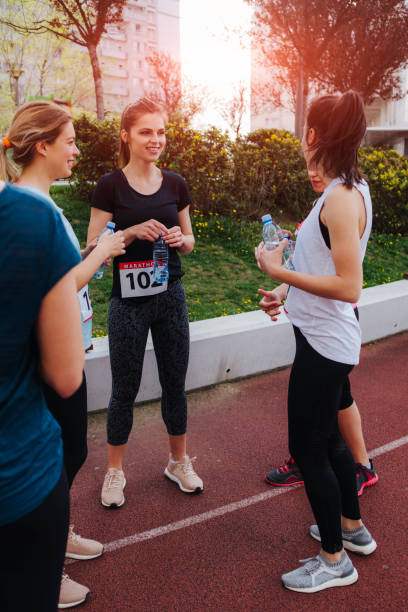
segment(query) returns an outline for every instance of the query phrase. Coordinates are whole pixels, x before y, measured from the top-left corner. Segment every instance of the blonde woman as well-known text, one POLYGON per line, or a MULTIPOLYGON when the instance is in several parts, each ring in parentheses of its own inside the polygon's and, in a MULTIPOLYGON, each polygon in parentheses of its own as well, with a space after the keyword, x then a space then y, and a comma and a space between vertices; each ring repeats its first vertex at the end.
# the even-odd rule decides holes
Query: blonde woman
POLYGON ((58 601, 67 539, 69 516, 69 494, 63 463, 63 453, 60 429, 48 410, 42 391, 42 379, 64 398, 72 395, 81 384, 84 356, 82 345, 80 315, 77 304, 75 268, 80 258, 67 236, 58 212, 42 198, 0 181, 0 281, 2 289, 0 299, 0 535, 2 551, 0 558, 0 607, 1 611, 28 610, 35 612, 55 612, 58 601))
MULTIPOLYGON (((84 349, 88 349, 92 342, 92 311, 87 284, 96 270, 107 258, 125 253, 123 232, 103 235, 98 243, 94 241, 86 250, 82 251, 71 225, 64 215, 62 210, 55 205, 49 194, 50 187, 57 178, 70 177, 75 158, 79 152, 75 144, 75 133, 71 116, 61 107, 53 103, 38 101, 26 104, 19 109, 14 117, 8 134, 0 147, 1 173, 3 179, 12 180, 26 191, 46 200, 58 215, 77 253, 83 260, 74 270, 82 321, 82 329, 84 349), (7 148, 11 153, 14 165, 8 159, 7 148)), ((71 397, 63 397, 45 381, 43 388, 48 407, 61 427, 64 450, 64 462, 69 488, 87 456, 87 403, 85 374, 81 385, 71 397)), ((98 542, 83 538, 74 532, 71 524, 68 537, 66 557, 85 560, 101 556, 104 547, 98 542)), ((65 608, 81 603, 87 596, 89 589, 71 580, 64 574, 61 588, 60 605, 65 608)), ((62 344, 58 350, 65 351, 62 344)))

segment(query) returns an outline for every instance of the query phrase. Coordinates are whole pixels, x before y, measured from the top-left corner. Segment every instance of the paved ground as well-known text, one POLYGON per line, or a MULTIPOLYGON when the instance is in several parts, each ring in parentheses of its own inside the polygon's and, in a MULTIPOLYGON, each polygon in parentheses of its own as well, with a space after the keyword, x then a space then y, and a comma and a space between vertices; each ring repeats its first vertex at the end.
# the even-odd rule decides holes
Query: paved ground
POLYGON ((189 394, 189 449, 191 455, 197 455, 197 470, 205 482, 205 491, 199 496, 187 496, 163 476, 167 455, 167 441, 158 403, 136 407, 133 432, 126 458, 126 504, 119 510, 104 509, 98 501, 106 465, 105 438, 105 414, 90 416, 89 439, 89 457, 72 490, 72 520, 80 534, 100 540, 107 544, 105 554, 95 561, 71 563, 67 568, 72 578, 90 586, 92 592, 89 601, 81 607, 86 612, 111 612, 287 611, 300 612, 312 610, 359 612, 383 610, 399 612, 408 610, 408 438, 407 395, 408 332, 364 347, 360 366, 352 373, 352 390, 360 408, 368 448, 372 451, 380 481, 360 497, 363 518, 378 543, 378 550, 369 558, 352 557, 360 576, 356 584, 346 588, 331 589, 312 595, 289 592, 281 586, 280 575, 298 566, 298 559, 317 554, 318 544, 306 534, 312 517, 303 488, 276 489, 263 483, 264 470, 279 465, 287 456, 285 400, 289 373, 288 369, 189 394))

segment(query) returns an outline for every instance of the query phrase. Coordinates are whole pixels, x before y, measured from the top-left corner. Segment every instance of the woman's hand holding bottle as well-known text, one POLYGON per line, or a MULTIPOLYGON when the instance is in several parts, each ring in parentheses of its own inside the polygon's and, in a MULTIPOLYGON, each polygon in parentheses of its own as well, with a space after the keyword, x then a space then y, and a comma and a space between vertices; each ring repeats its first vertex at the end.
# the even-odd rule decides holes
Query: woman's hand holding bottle
POLYGON ((125 254, 125 239, 123 231, 120 230, 114 233, 113 233, 108 230, 106 230, 100 237, 96 246, 95 249, 99 249, 105 253, 105 260, 121 255, 125 254))
POLYGON ((184 236, 181 230, 180 226, 175 226, 167 230, 167 233, 162 237, 168 246, 174 248, 179 248, 183 246, 184 240, 184 236))
POLYGON ((147 240, 153 242, 158 239, 161 234, 163 238, 167 235, 168 231, 165 225, 154 219, 149 219, 151 220, 133 226, 130 228, 134 237, 140 240, 147 240))
POLYGON ((283 252, 288 242, 288 241, 285 237, 275 249, 271 250, 266 248, 264 242, 259 243, 258 247, 255 247, 255 257, 257 261, 258 267, 272 278, 279 280, 278 276, 282 266, 282 258, 283 252))

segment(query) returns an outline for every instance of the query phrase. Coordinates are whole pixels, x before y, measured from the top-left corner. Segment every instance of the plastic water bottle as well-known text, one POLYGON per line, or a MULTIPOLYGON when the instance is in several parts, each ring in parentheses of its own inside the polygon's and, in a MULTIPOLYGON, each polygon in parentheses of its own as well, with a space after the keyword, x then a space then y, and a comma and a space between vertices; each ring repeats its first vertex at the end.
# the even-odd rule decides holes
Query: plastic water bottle
POLYGON ((159 283, 163 283, 167 281, 169 277, 168 266, 168 249, 167 245, 161 235, 153 244, 153 252, 154 274, 154 280, 159 283))
MULTIPOLYGON (((280 242, 284 239, 287 238, 290 243, 292 243, 288 234, 284 234, 281 229, 272 219, 271 214, 267 214, 262 217, 263 226, 262 233, 263 241, 267 250, 272 250, 278 247, 280 242)), ((282 253, 282 263, 285 268, 292 270, 294 270, 293 261, 294 243, 289 245, 289 242, 282 253)))
MULTIPOLYGON (((109 230, 113 235, 115 227, 115 223, 111 221, 109 221, 106 226, 100 233, 98 237, 98 242, 99 240, 101 235, 107 230, 109 230)), ((93 278, 97 279, 101 279, 103 277, 105 265, 104 261, 95 273, 94 272, 93 278)))

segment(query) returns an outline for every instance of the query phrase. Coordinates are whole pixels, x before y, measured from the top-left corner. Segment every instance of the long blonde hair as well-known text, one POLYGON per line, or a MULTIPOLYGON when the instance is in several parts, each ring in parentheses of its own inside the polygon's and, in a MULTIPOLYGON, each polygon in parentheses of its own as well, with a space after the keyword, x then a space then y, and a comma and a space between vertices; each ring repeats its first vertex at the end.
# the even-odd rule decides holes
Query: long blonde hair
MULTIPOLYGON (((120 130, 124 129, 125 131, 129 132, 131 128, 143 114, 158 113, 162 115, 166 124, 167 121, 167 115, 163 107, 148 98, 139 98, 137 101, 126 106, 121 117, 120 130)), ((128 163, 130 159, 130 151, 128 143, 125 143, 121 137, 120 142, 118 164, 119 168, 125 167, 128 163)))
POLYGON ((34 101, 23 105, 17 110, 5 140, 0 139, 0 179, 11 182, 17 181, 21 171, 32 162, 35 152, 35 146, 40 140, 52 144, 59 135, 63 126, 73 120, 69 112, 54 103, 45 101, 34 101), (14 165, 10 160, 7 153, 8 144, 10 144, 14 165))

